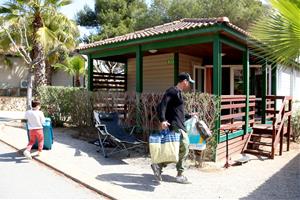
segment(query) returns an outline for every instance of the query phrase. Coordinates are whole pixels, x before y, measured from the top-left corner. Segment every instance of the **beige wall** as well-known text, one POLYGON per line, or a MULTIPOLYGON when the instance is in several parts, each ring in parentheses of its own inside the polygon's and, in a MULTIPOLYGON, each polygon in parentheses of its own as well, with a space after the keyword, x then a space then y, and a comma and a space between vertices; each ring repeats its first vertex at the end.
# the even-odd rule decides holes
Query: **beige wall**
POLYGON ((11 61, 12 66, 9 66, 4 63, 4 58, 1 54, 0 56, 0 89, 12 88, 16 88, 20 87, 20 81, 24 79, 26 80, 27 78, 27 71, 25 67, 25 64, 21 58, 17 57, 11 57, 7 58, 11 61))
MULTIPOLYGON (((173 63, 174 59, 174 53, 165 54, 143 57, 143 92, 163 92, 169 87, 174 85, 173 75, 174 77, 174 67, 173 63)), ((184 71, 190 73, 192 77, 193 69, 193 65, 201 65, 203 59, 181 54, 179 56, 179 73, 184 71)), ((134 58, 128 60, 128 91, 135 91, 136 85, 136 68, 135 64, 136 62, 134 58)))
MULTIPOLYGON (((1 54, 0 57, 0 89, 15 88, 19 88, 21 80, 27 80, 27 69, 26 69, 24 61, 19 57, 11 57, 7 58, 11 61, 12 66, 8 66, 4 64, 4 58, 1 54)), ((67 74, 67 73, 62 70, 58 70, 52 74, 52 85, 55 86, 72 86, 73 84, 72 76, 67 74)), ((80 77, 80 80, 82 86, 83 84, 83 77, 80 77)))
POLYGON ((191 76, 192 78, 193 76, 193 66, 196 65, 201 66, 202 64, 202 58, 199 58, 183 54, 179 54, 179 72, 188 72, 191 76))
MULTIPOLYGON (((73 86, 73 81, 72 76, 68 75, 65 71, 59 70, 55 71, 52 75, 52 80, 51 82, 52 86, 73 86)), ((81 82, 82 84, 82 81, 81 82)))
MULTIPOLYGON (((143 58, 143 91, 146 92, 161 92, 165 91, 166 88, 171 86, 174 84, 173 81, 173 54, 161 54, 163 55, 148 56, 143 58)), ((136 79, 136 73, 135 58, 128 60, 128 91, 135 91, 136 79)))

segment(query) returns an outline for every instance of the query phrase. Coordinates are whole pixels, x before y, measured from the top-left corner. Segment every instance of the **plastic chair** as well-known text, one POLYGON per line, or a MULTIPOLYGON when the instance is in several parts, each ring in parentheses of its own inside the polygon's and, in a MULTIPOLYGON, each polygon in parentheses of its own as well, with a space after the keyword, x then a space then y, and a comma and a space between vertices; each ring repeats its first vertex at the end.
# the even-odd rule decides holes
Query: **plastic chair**
POLYGON ((129 134, 122 127, 119 122, 119 118, 118 113, 115 112, 109 113, 94 111, 95 127, 97 128, 98 132, 99 144, 99 148, 98 152, 102 151, 103 155, 107 158, 110 155, 124 151, 126 150, 128 158, 130 155, 128 151, 128 150, 134 148, 141 146, 145 144, 146 143, 138 139, 133 135, 132 134, 135 128, 136 127, 133 127, 129 134), (112 150, 108 153, 105 144, 111 144, 114 146, 112 150))

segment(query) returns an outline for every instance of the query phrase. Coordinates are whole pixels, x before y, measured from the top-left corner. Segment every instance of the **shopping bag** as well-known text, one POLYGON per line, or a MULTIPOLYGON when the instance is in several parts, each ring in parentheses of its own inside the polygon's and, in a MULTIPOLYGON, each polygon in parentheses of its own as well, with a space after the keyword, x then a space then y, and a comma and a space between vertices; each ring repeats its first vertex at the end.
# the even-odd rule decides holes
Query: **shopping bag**
POLYGON ((180 137, 180 133, 177 133, 173 131, 166 129, 158 133, 152 134, 149 137, 149 146, 152 163, 174 163, 178 162, 179 156, 180 137))
POLYGON ((208 139, 209 138, 213 135, 212 134, 210 130, 204 121, 200 120, 199 119, 196 123, 196 127, 199 132, 201 133, 204 138, 204 139, 208 139))
POLYGON ((198 120, 196 117, 193 117, 188 120, 184 122, 184 124, 186 128, 189 140, 189 149, 198 150, 205 150, 206 148, 206 141, 204 136, 202 132, 198 130, 196 124, 198 120))

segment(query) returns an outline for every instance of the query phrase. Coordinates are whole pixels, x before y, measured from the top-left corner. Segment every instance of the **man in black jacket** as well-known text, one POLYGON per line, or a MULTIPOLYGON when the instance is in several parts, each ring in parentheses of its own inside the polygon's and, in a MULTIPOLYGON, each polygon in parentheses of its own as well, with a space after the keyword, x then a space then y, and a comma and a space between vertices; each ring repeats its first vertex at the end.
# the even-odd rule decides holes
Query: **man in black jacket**
MULTIPOLYGON (((190 90, 190 84, 195 82, 191 78, 189 74, 185 72, 181 72, 178 76, 179 81, 176 86, 174 86, 166 90, 162 100, 158 107, 159 120, 160 120, 162 129, 166 129, 168 128, 173 131, 177 132, 181 134, 180 141, 179 160, 176 165, 177 172, 176 181, 179 183, 189 183, 187 179, 183 174, 184 168, 184 162, 188 154, 189 149, 188 148, 189 143, 187 134, 185 128, 184 124, 185 118, 184 105, 184 101, 182 97, 182 91, 190 90)), ((161 174, 162 172, 162 168, 168 164, 166 163, 160 163, 158 164, 152 164, 151 167, 157 180, 160 181, 162 180, 161 174)))

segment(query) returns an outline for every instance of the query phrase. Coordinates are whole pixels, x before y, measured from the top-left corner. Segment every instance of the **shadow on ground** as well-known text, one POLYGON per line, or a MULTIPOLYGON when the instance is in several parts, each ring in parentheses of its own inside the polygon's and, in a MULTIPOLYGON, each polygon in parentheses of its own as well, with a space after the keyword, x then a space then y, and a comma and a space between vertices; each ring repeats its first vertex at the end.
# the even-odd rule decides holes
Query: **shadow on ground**
POLYGON ((259 187, 254 191, 247 196, 240 199, 243 199, 241 200, 262 199, 286 199, 286 197, 290 197, 287 199, 300 199, 300 189, 299 191, 300 185, 300 152, 297 156, 286 165, 278 172, 275 174, 262 185, 259 187))
POLYGON ((0 154, 0 163, 3 162, 9 162, 22 163, 26 163, 30 161, 23 156, 23 150, 25 149, 21 150, 20 150, 16 152, 6 153, 4 153, 0 154))
MULTIPOLYGON (((71 148, 75 149, 74 155, 75 157, 84 155, 88 155, 88 156, 93 158, 102 165, 125 165, 129 164, 125 162, 122 160, 128 158, 125 156, 127 156, 126 152, 121 152, 112 156, 106 158, 101 154, 103 153, 98 152, 99 148, 99 146, 95 145, 83 140, 74 137, 75 133, 76 132, 69 129, 62 129, 58 128, 60 129, 55 129, 53 130, 54 136, 54 140, 56 143, 60 143, 68 146, 71 148)), ((136 156, 142 156, 144 155, 138 153, 131 149, 130 154, 131 152, 131 157, 136 156)))
MULTIPOLYGON (((152 174, 144 174, 124 173, 108 173, 110 174, 106 174, 98 175, 96 178, 99 180, 112 183, 113 184, 121 186, 128 189, 143 191, 148 191, 150 192, 155 190, 155 187, 159 185, 159 183, 154 179, 154 175, 152 174)), ((171 176, 167 175, 162 175, 164 182, 175 182, 175 178, 171 176)))

